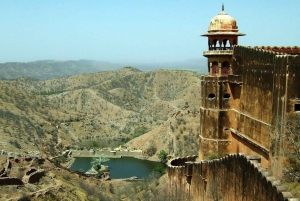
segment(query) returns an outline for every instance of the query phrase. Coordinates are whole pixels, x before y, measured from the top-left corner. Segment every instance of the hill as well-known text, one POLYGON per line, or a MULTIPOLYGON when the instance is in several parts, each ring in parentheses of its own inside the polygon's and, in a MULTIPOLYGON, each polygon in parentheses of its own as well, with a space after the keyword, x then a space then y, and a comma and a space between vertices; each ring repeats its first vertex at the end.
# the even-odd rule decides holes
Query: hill
POLYGON ((79 149, 97 147, 115 147, 130 141, 126 146, 133 149, 142 149, 146 157, 154 156, 162 149, 168 150, 171 155, 192 154, 197 153, 198 120, 198 105, 199 97, 198 88, 200 75, 194 72, 177 70, 159 70, 144 72, 134 68, 126 67, 116 71, 107 71, 89 74, 85 74, 42 81, 25 77, 12 80, 1 80, 0 97, 1 122, 0 127, 0 134, 4 136, 2 144, 5 144, 4 150, 23 153, 29 150, 39 150, 44 154, 54 155, 63 148, 72 146, 79 149), (189 149, 182 149, 189 142, 195 143, 189 149), (152 136, 143 138, 137 136, 152 136))
POLYGON ((133 63, 127 62, 123 64, 119 64, 108 62, 89 60, 72 60, 66 61, 44 60, 29 62, 14 62, 0 63, 0 77, 4 79, 16 79, 22 77, 29 77, 33 79, 44 80, 66 77, 74 75, 85 74, 104 71, 121 69, 124 66, 135 66, 144 71, 152 71, 156 69, 166 69, 173 70, 171 69, 186 70, 193 71, 199 73, 206 73, 206 59, 191 59, 186 61, 176 62, 167 62, 145 63, 133 63))
POLYGON ((126 67, 116 71, 106 71, 88 74, 84 74, 47 80, 39 80, 27 77, 23 77, 11 80, 0 79, 0 144, 1 154, 8 154, 9 158, 0 155, 0 162, 2 166, 2 183, 0 199, 11 200, 59 200, 67 198, 74 200, 111 200, 115 199, 130 200, 138 198, 142 200, 151 197, 156 200, 165 198, 166 176, 156 177, 138 182, 131 182, 115 180, 105 182, 100 178, 90 177, 75 173, 54 164, 60 159, 50 162, 49 158, 59 155, 68 148, 89 150, 93 148, 102 148, 107 147, 112 149, 120 145, 129 149, 138 149, 143 151, 143 156, 152 160, 158 160, 157 155, 163 148, 170 156, 177 156, 197 154, 199 124, 198 102, 200 98, 198 92, 200 75, 194 72, 178 70, 159 70, 144 72, 132 67, 126 67), (12 181, 17 182, 25 181, 25 185, 16 189, 16 185, 7 185, 12 181), (35 158, 40 155, 45 158, 35 158))

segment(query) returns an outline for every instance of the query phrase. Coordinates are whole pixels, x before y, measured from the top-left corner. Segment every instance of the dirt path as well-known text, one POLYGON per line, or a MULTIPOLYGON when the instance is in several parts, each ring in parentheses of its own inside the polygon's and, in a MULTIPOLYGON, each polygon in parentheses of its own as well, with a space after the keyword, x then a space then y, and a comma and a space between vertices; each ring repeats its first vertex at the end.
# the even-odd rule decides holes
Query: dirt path
POLYGON ((66 130, 68 134, 70 134, 72 138, 76 141, 78 141, 78 139, 76 135, 73 135, 75 134, 71 132, 68 127, 65 123, 61 123, 61 126, 62 124, 65 130, 66 130))

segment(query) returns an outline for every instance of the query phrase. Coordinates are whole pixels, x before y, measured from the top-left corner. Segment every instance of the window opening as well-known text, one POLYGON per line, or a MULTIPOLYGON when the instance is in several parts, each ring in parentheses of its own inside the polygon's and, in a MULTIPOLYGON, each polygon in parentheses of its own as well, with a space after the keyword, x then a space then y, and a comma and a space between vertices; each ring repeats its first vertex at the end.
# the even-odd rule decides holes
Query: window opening
POLYGON ((216 97, 215 94, 212 93, 208 95, 209 100, 210 99, 214 99, 216 97))
POLYGON ((227 94, 224 94, 223 98, 225 99, 229 99, 230 98, 230 94, 226 93, 227 94))
POLYGON ((295 104, 294 107, 294 111, 296 112, 300 112, 300 104, 295 104))

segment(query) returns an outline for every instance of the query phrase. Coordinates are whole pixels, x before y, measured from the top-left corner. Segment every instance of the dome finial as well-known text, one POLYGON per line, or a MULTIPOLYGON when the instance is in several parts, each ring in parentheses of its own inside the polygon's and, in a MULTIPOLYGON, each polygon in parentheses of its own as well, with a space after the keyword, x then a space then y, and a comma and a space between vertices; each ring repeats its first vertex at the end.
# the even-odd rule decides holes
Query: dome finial
POLYGON ((222 3, 222 11, 224 11, 224 3, 222 3))

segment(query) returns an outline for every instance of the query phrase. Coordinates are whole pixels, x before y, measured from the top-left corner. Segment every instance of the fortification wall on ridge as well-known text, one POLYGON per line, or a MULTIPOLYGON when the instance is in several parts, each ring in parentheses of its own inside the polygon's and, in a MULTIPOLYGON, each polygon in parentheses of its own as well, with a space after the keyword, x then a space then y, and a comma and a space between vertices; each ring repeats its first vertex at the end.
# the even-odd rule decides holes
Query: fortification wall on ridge
POLYGON ((280 181, 276 180, 266 169, 261 166, 259 157, 240 154, 232 154, 220 159, 216 159, 211 161, 206 161, 196 162, 187 158, 174 159, 169 162, 168 171, 168 192, 169 200, 180 199, 186 199, 204 201, 225 200, 223 201, 242 200, 281 201, 293 200, 294 201, 299 201, 300 199, 294 198, 292 194, 286 191, 285 187, 281 185, 280 181))
MULTIPOLYGON (((187 195, 198 200, 283 200, 290 193, 285 193, 279 181, 275 180, 265 168, 272 172, 276 177, 280 178, 284 165, 283 153, 285 144, 282 126, 286 123, 288 117, 292 117, 300 113, 300 56, 284 54, 287 52, 277 52, 270 49, 254 48, 239 46, 235 46, 232 59, 232 74, 228 76, 214 77, 209 75, 201 77, 200 123, 199 158, 200 162, 185 162, 184 166, 169 166, 169 178, 170 187, 176 187, 176 191, 169 195, 187 195), (237 155, 233 155, 214 161, 201 160, 211 153, 223 154, 232 153, 230 154, 244 153, 250 155, 258 155, 260 159, 237 155), (175 175, 179 176, 177 181, 180 185, 176 186, 175 175)), ((295 47, 293 51, 299 50, 295 47)))
MULTIPOLYGON (((246 151, 247 154, 258 154, 263 157, 262 161, 266 168, 271 162, 274 167, 269 167, 274 173, 282 168, 282 157, 274 157, 275 155, 279 156, 281 151, 280 148, 283 144, 271 145, 272 141, 281 142, 281 135, 277 135, 273 132, 274 128, 280 131, 280 126, 284 125, 287 117, 292 115, 296 112, 300 112, 300 92, 298 88, 300 84, 300 57, 297 55, 289 55, 272 51, 272 48, 264 49, 239 46, 234 47, 232 65, 233 75, 229 77, 230 89, 234 89, 237 85, 234 81, 239 78, 241 87, 240 94, 235 96, 239 97, 239 107, 235 102, 228 113, 231 124, 231 128, 233 128, 267 151, 246 151), (272 150, 275 146, 279 148, 276 151, 272 150)), ((251 143, 244 143, 233 131, 233 143, 232 150, 249 150, 251 143)))

